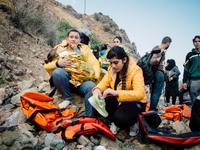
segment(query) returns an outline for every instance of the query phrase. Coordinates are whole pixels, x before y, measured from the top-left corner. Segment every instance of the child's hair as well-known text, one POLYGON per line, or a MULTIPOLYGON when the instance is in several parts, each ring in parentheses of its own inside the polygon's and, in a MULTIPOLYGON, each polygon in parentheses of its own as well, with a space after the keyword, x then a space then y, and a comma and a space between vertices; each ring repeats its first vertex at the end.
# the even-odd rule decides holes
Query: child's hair
POLYGON ((47 60, 45 60, 45 62, 46 64, 52 61, 53 61, 53 60, 56 56, 57 54, 56 49, 52 49, 48 54, 47 56, 47 60))
POLYGON ((121 44, 122 42, 122 37, 121 36, 117 36, 112 40, 118 39, 120 42, 121 44))

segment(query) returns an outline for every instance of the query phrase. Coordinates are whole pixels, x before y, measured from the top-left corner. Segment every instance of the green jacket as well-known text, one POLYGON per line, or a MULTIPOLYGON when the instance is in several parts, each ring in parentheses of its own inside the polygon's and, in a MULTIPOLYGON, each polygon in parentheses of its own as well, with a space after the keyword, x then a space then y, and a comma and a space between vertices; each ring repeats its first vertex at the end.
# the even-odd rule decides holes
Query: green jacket
POLYGON ((187 83, 187 81, 192 80, 200 80, 200 53, 198 53, 194 50, 196 49, 191 49, 193 50, 189 52, 186 57, 186 61, 183 66, 184 66, 183 82, 183 83, 187 83))

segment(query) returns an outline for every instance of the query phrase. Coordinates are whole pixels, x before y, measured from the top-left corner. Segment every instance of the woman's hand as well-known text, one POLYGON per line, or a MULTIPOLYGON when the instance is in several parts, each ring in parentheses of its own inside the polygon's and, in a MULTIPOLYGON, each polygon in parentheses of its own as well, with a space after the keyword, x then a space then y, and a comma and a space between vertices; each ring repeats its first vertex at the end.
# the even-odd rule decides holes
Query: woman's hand
POLYGON ((102 95, 102 91, 101 93, 100 89, 95 89, 93 92, 93 94, 98 94, 98 95, 101 99, 102 95))
POLYGON ((67 68, 71 67, 72 63, 72 62, 71 58, 61 58, 63 57, 59 58, 58 63, 58 65, 62 67, 67 68))
POLYGON ((105 98, 109 96, 116 96, 117 98, 118 94, 117 91, 114 90, 110 88, 106 89, 103 93, 102 99, 103 98, 105 98))
POLYGON ((187 86, 188 87, 187 83, 183 83, 182 86, 183 89, 187 90, 187 86))

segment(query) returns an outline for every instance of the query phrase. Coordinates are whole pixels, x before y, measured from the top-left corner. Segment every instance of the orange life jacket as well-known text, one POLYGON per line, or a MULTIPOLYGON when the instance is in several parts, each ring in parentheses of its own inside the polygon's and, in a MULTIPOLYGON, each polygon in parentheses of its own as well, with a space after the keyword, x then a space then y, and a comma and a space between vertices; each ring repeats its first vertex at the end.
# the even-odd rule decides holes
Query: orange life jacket
POLYGON ((53 132, 54 133, 60 137, 65 140, 68 140, 73 139, 80 135, 94 134, 95 133, 99 131, 100 131, 105 134, 113 140, 117 139, 116 138, 110 130, 104 123, 99 120, 95 118, 88 117, 84 117, 74 118, 75 117, 77 113, 75 110, 69 109, 60 109, 57 105, 50 103, 55 99, 44 94, 36 92, 25 92, 21 97, 21 102, 20 104, 22 112, 32 121, 39 125, 42 128, 49 132, 53 132))
POLYGON ((73 117, 76 115, 76 111, 71 109, 58 109, 60 108, 56 105, 49 102, 51 102, 55 99, 44 94, 36 92, 25 92, 21 97, 21 102, 20 104, 22 112, 29 118, 29 120, 33 121, 39 125, 42 128, 49 132, 52 132, 57 123, 58 122, 62 120, 62 118, 68 119, 73 117))
POLYGON ((99 120, 95 118, 87 117, 78 117, 80 118, 65 119, 60 122, 55 128, 53 132, 57 135, 63 139, 68 140, 73 139, 78 136, 81 135, 86 135, 95 133, 99 131, 103 133, 109 137, 113 140, 116 140, 116 138, 110 130, 104 123, 99 120))
POLYGON ((162 108, 166 111, 165 112, 162 116, 163 119, 166 119, 176 121, 180 121, 182 116, 188 119, 190 119, 191 113, 191 109, 185 104, 180 104, 182 105, 178 105, 174 106, 174 105, 166 107, 167 108, 162 108))

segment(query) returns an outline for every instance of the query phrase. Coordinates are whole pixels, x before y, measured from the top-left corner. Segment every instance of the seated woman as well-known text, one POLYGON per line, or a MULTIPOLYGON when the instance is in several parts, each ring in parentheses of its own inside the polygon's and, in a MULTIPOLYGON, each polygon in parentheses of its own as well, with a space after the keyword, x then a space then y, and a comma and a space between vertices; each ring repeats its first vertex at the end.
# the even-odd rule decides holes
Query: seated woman
MULTIPOLYGON (((93 90, 93 96, 89 98, 89 101, 94 108, 102 115, 112 122, 111 126, 111 130, 115 135, 119 128, 124 129, 129 128, 133 125, 137 123, 138 113, 145 111, 147 100, 146 96, 145 89, 143 74, 141 68, 137 66, 133 58, 129 57, 122 47, 118 46, 113 46, 110 50, 107 55, 107 59, 109 60, 110 64, 108 71, 103 78, 97 85, 93 90)), ((133 133, 132 135, 134 136, 137 135, 133 133)))
MULTIPOLYGON (((80 85, 76 87, 72 84, 70 83, 71 75, 66 70, 66 68, 72 68, 73 64, 72 58, 68 57, 67 58, 67 54, 66 57, 59 57, 59 59, 54 60, 45 64, 44 63, 44 67, 48 73, 50 73, 51 76, 53 80, 55 86, 61 94, 64 101, 58 105, 61 108, 66 108, 70 103, 72 99, 71 90, 73 90, 79 94, 84 96, 85 102, 86 117, 87 116, 94 116, 94 111, 92 107, 88 101, 88 98, 92 96, 92 92, 91 90, 95 87, 95 83, 93 81, 89 80, 83 81, 80 85)), ((94 72, 94 78, 95 80, 99 80, 100 74, 100 66, 98 61, 92 53, 87 45, 81 44, 80 43, 80 34, 77 29, 73 29, 68 32, 66 39, 62 43, 55 46, 55 50, 59 51, 63 50, 67 52, 74 52, 78 47, 83 54, 86 63, 93 68, 94 72)))

